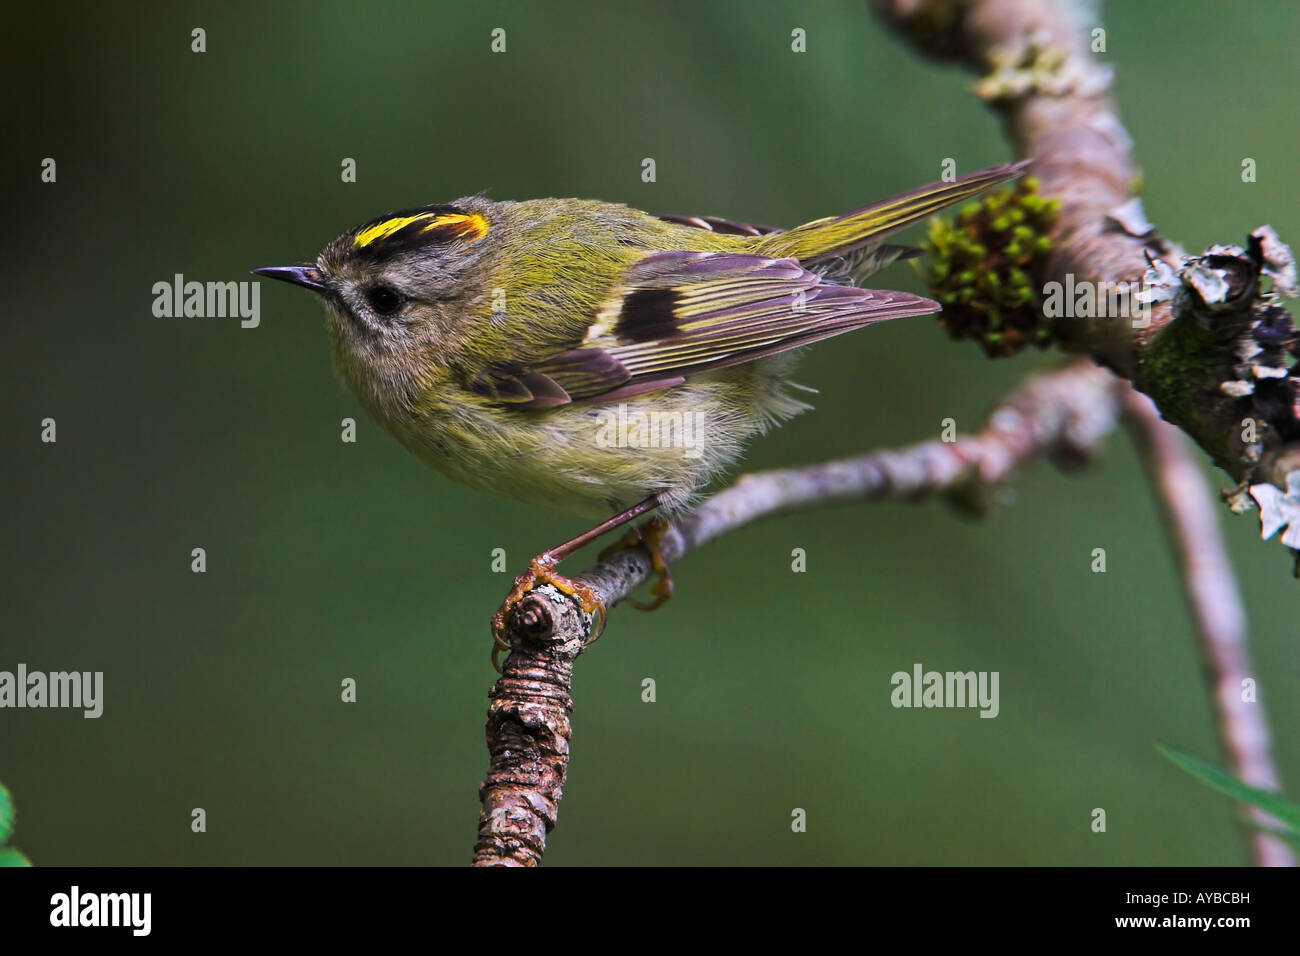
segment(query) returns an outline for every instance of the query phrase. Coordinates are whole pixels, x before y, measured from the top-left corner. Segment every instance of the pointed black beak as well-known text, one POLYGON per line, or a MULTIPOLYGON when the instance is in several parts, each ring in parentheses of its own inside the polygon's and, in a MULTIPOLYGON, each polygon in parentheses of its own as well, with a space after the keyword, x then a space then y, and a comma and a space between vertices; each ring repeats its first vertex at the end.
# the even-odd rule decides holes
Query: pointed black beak
POLYGON ((313 265, 294 265, 296 266, 265 267, 252 270, 252 274, 288 282, 318 292, 327 292, 327 287, 322 280, 319 270, 313 265))

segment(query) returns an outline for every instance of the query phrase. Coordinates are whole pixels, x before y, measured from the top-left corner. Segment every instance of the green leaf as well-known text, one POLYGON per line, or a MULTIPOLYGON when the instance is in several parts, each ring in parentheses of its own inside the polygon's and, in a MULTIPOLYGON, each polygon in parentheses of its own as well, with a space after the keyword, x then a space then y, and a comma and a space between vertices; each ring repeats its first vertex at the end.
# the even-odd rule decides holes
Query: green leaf
POLYGON ((0 845, 6 844, 12 835, 15 813, 12 797, 4 786, 0 783, 0 845))
POLYGON ((22 853, 13 848, 4 848, 0 850, 0 867, 30 867, 32 864, 22 853))
POLYGON ((1185 753, 1157 744, 1157 749, 1174 764, 1211 788, 1250 805, 1271 815, 1284 823, 1293 833, 1300 834, 1300 805, 1278 793, 1258 789, 1247 784, 1216 766, 1185 753))

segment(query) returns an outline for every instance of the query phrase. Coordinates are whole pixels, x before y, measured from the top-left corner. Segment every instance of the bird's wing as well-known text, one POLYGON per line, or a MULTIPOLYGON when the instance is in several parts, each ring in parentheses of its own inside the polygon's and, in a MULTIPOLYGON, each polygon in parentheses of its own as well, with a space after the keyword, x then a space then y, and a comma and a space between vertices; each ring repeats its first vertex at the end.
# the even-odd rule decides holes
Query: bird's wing
POLYGON ((531 362, 496 365, 478 372, 471 387, 501 405, 521 409, 543 409, 571 403, 615 400, 680 384, 690 375, 752 361, 887 319, 933 313, 941 307, 931 300, 902 292, 856 288, 828 283, 793 260, 738 253, 669 251, 650 254, 627 269, 593 317, 584 339, 531 362))
MULTIPOLYGON (((878 242, 850 251, 841 257, 828 259, 818 265, 817 272, 838 282, 858 283, 864 281, 877 272, 897 260, 914 258, 923 254, 923 249, 902 245, 878 242)), ((711 216, 662 215, 657 218, 663 221, 721 234, 757 237, 774 235, 785 232, 782 228, 747 224, 711 216)))
POLYGON ((747 224, 712 216, 661 215, 656 217, 662 221, 692 227, 722 234, 753 236, 768 235, 785 231, 777 227, 747 224))

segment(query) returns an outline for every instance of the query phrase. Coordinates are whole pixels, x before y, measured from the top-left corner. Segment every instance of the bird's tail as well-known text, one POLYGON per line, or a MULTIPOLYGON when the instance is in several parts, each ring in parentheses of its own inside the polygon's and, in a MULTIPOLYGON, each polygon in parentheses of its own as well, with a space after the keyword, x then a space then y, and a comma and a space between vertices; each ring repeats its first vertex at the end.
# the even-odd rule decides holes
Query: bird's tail
POLYGON ((804 224, 788 231, 761 236, 757 249, 763 254, 779 258, 792 257, 806 264, 843 256, 881 239, 952 204, 965 200, 992 186, 1011 180, 1022 174, 1030 159, 1015 163, 991 167, 948 182, 937 182, 838 216, 828 217, 804 224))

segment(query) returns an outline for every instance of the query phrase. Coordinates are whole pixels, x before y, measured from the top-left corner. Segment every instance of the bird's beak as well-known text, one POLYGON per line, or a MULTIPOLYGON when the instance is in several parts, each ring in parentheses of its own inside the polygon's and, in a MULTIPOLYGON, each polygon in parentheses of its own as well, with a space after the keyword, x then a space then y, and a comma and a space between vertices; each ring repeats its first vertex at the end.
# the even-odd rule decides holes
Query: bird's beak
POLYGON ((318 292, 326 292, 327 288, 318 269, 313 265, 305 265, 265 267, 252 270, 252 274, 288 282, 318 292))

